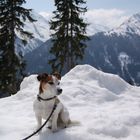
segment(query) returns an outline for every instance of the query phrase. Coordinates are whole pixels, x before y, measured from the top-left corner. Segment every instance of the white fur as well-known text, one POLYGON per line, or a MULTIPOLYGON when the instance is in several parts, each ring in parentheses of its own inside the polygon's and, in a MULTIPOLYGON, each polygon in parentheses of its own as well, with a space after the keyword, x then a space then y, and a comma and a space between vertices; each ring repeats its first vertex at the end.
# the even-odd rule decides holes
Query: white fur
MULTIPOLYGON (((42 124, 42 119, 45 119, 46 120, 50 114, 54 106, 55 102, 56 99, 54 99, 47 101, 41 101, 43 100, 39 101, 37 98, 34 102, 33 106, 36 118, 38 125, 38 129, 42 124)), ((63 126, 66 127, 67 127, 69 122, 70 122, 69 113, 68 111, 60 101, 57 105, 57 106, 50 120, 49 119, 49 124, 47 125, 51 126, 52 131, 54 132, 58 130, 58 123, 57 125, 58 120, 58 116, 60 117, 63 123, 63 126)), ((53 80, 55 84, 51 85, 47 84, 45 85, 46 87, 43 93, 42 93, 38 95, 44 99, 47 99, 52 97, 57 96, 58 92, 57 94, 57 89, 61 87, 57 86, 58 80, 56 80, 56 77, 53 77, 53 80)))

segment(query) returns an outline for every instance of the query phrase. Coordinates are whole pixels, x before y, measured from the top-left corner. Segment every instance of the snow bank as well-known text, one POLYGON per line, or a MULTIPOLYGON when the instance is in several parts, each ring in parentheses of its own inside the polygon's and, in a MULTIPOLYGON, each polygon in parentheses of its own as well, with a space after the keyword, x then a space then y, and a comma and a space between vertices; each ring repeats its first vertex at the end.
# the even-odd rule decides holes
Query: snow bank
POLYGON ((69 76, 71 80, 71 77, 75 79, 77 79, 75 78, 81 79, 85 81, 96 81, 97 85, 100 87, 108 89, 108 90, 117 94, 121 94, 126 88, 128 88, 129 85, 122 79, 117 75, 105 73, 96 69, 91 66, 87 65, 84 65, 84 67, 79 65, 79 66, 76 67, 69 72, 65 77, 67 80, 68 76, 69 76))
MULTIPOLYGON (((104 73, 88 65, 79 65, 73 69, 62 78, 61 85, 63 89, 63 93, 60 98, 70 112, 71 120, 79 120, 82 124, 79 126, 71 127, 60 131, 54 134, 45 128, 43 130, 41 134, 33 137, 32 140, 71 140, 138 140, 140 136, 140 88, 131 86, 124 81, 122 79, 115 75, 104 73)), ((0 99, 0 139, 5 140, 19 140, 23 138, 32 132, 36 127, 36 122, 32 106, 33 101, 38 93, 39 82, 36 79, 36 75, 32 75, 25 78, 21 85, 21 90, 14 96, 9 97, 4 99, 0 99)))

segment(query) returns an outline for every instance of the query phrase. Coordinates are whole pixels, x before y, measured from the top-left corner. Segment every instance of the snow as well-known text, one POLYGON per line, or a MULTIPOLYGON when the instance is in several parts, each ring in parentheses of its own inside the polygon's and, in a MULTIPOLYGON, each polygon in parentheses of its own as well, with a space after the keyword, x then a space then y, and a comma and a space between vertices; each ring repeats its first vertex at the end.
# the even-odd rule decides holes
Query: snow
MULTIPOLYGON (((40 134, 34 136, 31 140, 96 140, 138 140, 140 136, 140 88, 138 87, 131 86, 119 77, 116 75, 104 73, 94 68, 89 65, 79 65, 74 68, 62 78, 61 85, 63 89, 63 94, 59 97, 68 109, 72 120, 76 120, 80 121, 81 125, 67 128, 54 133, 51 132, 45 128, 44 128, 40 134)), ((19 140, 25 137, 34 131, 36 127, 36 122, 32 106, 38 92, 39 83, 36 79, 36 75, 32 75, 25 78, 21 84, 21 88, 19 92, 15 95, 7 98, 0 99, 0 140, 19 140)))
POLYGON ((119 63, 120 61, 121 69, 121 70, 124 76, 124 69, 127 69, 127 65, 130 64, 131 64, 131 62, 130 58, 125 52, 121 52, 118 57, 119 63))
POLYGON ((120 61, 121 69, 123 76, 125 75, 124 72, 125 70, 133 82, 134 84, 135 82, 135 81, 133 77, 129 71, 128 66, 130 64, 134 62, 132 60, 130 56, 129 58, 129 55, 124 52, 121 52, 118 57, 119 63, 120 61))

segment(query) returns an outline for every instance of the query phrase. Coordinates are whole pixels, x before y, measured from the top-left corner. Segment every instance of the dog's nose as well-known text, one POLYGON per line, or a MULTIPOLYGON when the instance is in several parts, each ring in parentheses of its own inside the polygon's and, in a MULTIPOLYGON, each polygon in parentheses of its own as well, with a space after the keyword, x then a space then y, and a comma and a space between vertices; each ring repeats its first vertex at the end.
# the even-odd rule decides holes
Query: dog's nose
POLYGON ((58 93, 58 95, 62 93, 63 90, 61 89, 57 89, 58 93))

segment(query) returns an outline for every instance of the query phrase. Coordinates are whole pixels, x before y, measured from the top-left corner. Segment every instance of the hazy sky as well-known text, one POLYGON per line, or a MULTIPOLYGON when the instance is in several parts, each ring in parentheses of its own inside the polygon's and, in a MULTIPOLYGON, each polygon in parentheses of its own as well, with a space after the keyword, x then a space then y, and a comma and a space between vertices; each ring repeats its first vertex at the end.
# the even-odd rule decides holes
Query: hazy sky
MULTIPOLYGON (((140 0, 87 0, 87 4, 86 4, 89 10, 90 9, 118 9, 123 10, 129 13, 133 13, 140 12, 140 0)), ((29 8, 35 9, 37 12, 48 11, 53 11, 55 9, 54 4, 54 0, 25 0, 27 1, 26 6, 29 8)))
MULTIPOLYGON (((83 6, 87 6, 88 10, 84 17, 87 20, 89 24, 90 22, 91 28, 89 29, 93 29, 92 25, 93 26, 97 25, 99 27, 103 27, 110 29, 118 27, 121 24, 131 16, 134 14, 139 12, 140 14, 140 0, 87 0, 87 3, 83 6)), ((27 2, 25 6, 28 8, 34 9, 35 11, 39 13, 47 19, 48 19, 49 21, 52 16, 52 11, 54 11, 56 7, 54 5, 54 0, 26 0, 27 2)), ((93 31, 91 30, 91 35, 93 31)))

